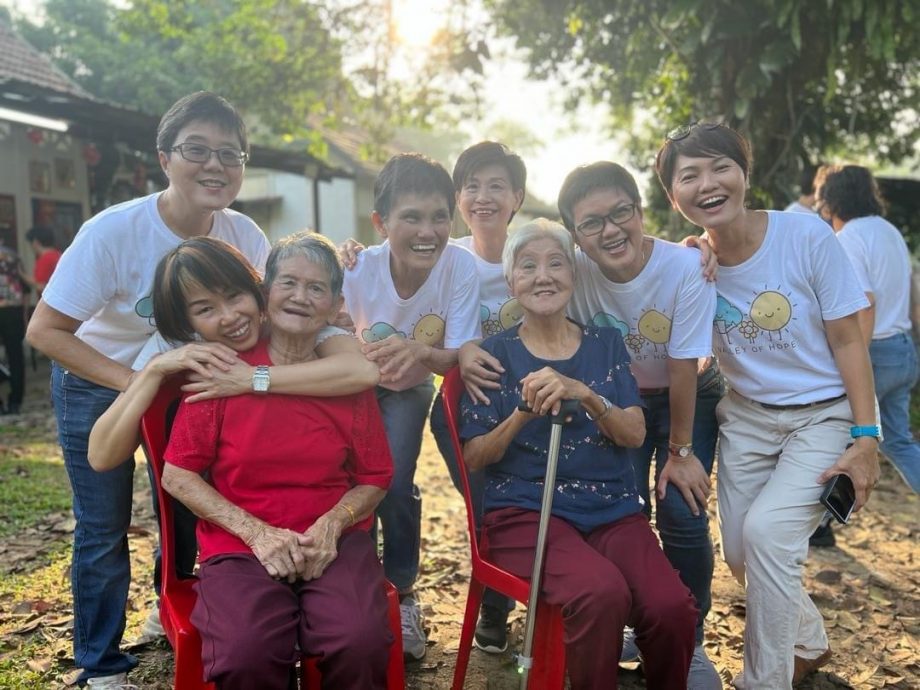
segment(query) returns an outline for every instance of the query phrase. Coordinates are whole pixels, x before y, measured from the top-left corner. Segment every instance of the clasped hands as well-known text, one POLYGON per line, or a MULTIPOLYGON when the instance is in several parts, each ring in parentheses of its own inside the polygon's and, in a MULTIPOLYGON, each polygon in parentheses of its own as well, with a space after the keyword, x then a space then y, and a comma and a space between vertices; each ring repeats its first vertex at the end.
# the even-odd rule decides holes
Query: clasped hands
POLYGON ((253 533, 246 541, 259 561, 271 577, 286 580, 291 583, 298 579, 311 580, 320 577, 337 555, 337 544, 341 531, 326 516, 322 516, 308 529, 302 533, 261 523, 254 528, 253 533))

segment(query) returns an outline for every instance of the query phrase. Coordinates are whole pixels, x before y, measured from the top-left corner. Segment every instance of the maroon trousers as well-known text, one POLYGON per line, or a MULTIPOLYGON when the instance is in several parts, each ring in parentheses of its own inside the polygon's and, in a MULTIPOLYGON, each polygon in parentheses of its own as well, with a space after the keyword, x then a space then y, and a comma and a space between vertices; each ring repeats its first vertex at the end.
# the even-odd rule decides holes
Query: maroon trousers
POLYGON ((231 554, 215 557, 202 564, 197 587, 198 598, 190 618, 202 636, 202 658, 206 680, 214 681, 221 690, 287 690, 291 671, 301 654, 320 657, 319 666, 325 688, 340 690, 384 689, 392 634, 389 630, 383 571, 367 532, 350 532, 340 540, 338 555, 319 579, 289 583, 272 579, 253 554, 231 554))
MULTIPOLYGON (((568 672, 572 690, 606 690, 617 687, 618 662, 622 646, 623 626, 630 625, 636 630, 638 647, 642 651, 648 688, 674 690, 686 688, 688 671, 695 644, 694 633, 698 612, 693 598, 663 553, 645 515, 637 514, 598 528, 585 536, 565 520, 551 517, 541 592, 549 603, 562 606, 568 672)), ((490 512, 483 519, 483 544, 490 560, 500 567, 527 579, 531 577, 539 519, 539 512, 509 508, 490 512)))

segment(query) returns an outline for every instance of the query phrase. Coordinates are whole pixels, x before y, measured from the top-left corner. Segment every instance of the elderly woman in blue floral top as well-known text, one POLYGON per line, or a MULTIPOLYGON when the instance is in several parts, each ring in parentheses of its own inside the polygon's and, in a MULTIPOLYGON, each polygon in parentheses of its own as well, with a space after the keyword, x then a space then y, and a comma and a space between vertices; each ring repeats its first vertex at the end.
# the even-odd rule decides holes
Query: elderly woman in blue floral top
POLYGON ((566 399, 578 399, 583 411, 564 426, 541 592, 550 603, 562 606, 569 677, 574 690, 615 687, 624 625, 635 627, 649 688, 684 688, 694 644, 697 611, 693 598, 663 554, 645 516, 626 448, 641 446, 646 435, 640 399, 624 343, 616 329, 580 325, 565 317, 574 282, 574 249, 571 236, 561 225, 540 219, 520 228, 506 243, 503 255, 504 274, 525 315, 521 324, 485 340, 481 346, 502 364, 501 389, 487 392, 489 404, 474 403, 467 395, 462 399, 462 436, 467 465, 487 472, 482 543, 492 562, 524 578, 532 570, 550 428, 546 414, 566 399), (522 399, 534 413, 516 409, 522 399))

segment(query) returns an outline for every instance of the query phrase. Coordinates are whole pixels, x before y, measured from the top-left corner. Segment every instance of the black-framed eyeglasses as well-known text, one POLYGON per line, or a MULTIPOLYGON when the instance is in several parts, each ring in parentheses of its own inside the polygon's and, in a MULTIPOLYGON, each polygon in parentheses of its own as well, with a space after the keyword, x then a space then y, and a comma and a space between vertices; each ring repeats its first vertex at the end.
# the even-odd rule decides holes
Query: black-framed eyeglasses
POLYGON ((595 235, 601 232, 605 227, 608 221, 615 225, 620 226, 632 219, 635 214, 637 204, 632 203, 618 206, 606 215, 589 217, 575 227, 576 231, 587 237, 595 235))
POLYGON ((679 141, 688 137, 695 127, 700 127, 706 130, 715 130, 726 125, 722 122, 711 123, 694 121, 690 123, 676 127, 667 133, 666 139, 671 142, 679 141))
POLYGON ((178 151, 183 158, 190 162, 202 164, 207 162, 212 154, 216 154, 219 162, 226 167, 238 167, 243 165, 249 160, 249 154, 238 149, 230 147, 214 149, 202 144, 185 142, 172 147, 169 151, 178 151))

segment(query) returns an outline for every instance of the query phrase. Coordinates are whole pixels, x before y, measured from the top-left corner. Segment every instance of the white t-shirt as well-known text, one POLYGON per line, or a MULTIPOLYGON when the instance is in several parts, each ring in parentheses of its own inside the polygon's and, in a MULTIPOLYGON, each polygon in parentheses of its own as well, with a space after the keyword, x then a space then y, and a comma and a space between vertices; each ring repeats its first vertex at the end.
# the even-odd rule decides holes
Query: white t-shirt
POLYGON ((731 385, 738 393, 755 401, 781 405, 809 403, 842 395, 845 389, 826 337, 824 321, 842 318, 868 306, 865 294, 851 278, 852 267, 831 228, 818 217, 803 214, 769 211, 767 230, 762 244, 751 258, 736 267, 720 266, 717 276, 718 299, 713 329, 714 348, 722 370, 731 385))
POLYGON ((872 293, 875 300, 875 321, 872 339, 882 339, 912 330, 909 314, 911 279, 911 264, 906 243, 899 230, 881 216, 868 216, 851 220, 844 225, 837 235, 852 264, 859 285, 866 293, 872 293))
MULTIPOLYGON (((76 333, 79 338, 101 353, 126 366, 131 366, 155 329, 151 296, 155 267, 160 258, 181 243, 182 239, 167 227, 157 209, 158 193, 110 207, 84 223, 70 247, 64 252, 52 277, 43 293, 45 303, 64 314, 82 322, 76 333)), ((210 236, 226 241, 236 247, 259 271, 263 270, 270 248, 268 241, 258 226, 249 217, 230 210, 215 212, 210 236)))
MULTIPOLYGON (((448 349, 458 348, 467 341, 480 338, 479 283, 474 259, 467 250, 449 243, 421 287, 408 299, 401 298, 396 291, 390 272, 390 244, 386 242, 360 252, 354 269, 345 272, 343 291, 347 310, 356 327, 356 334, 365 342, 376 342, 395 334, 420 341, 432 346, 448 349)), ((395 391, 406 390, 424 381, 430 374, 429 369, 415 364, 399 381, 386 383, 385 387, 395 391)))
POLYGON ((569 314, 579 322, 617 328, 623 336, 632 360, 632 371, 641 389, 669 387, 668 357, 676 359, 692 359, 712 355, 712 322, 715 311, 716 287, 703 278, 698 251, 655 238, 649 260, 637 277, 625 283, 617 283, 606 278, 598 265, 582 251, 576 252, 577 273, 574 294, 569 307, 569 314))
POLYGON ((783 211, 790 212, 804 213, 808 214, 817 215, 813 208, 811 208, 802 204, 797 200, 789 204, 783 211))
POLYGON ((468 250, 474 257, 480 284, 480 315, 483 338, 496 334, 519 323, 523 317, 523 313, 515 297, 511 296, 501 263, 490 263, 474 252, 471 235, 451 240, 451 242, 468 250))

